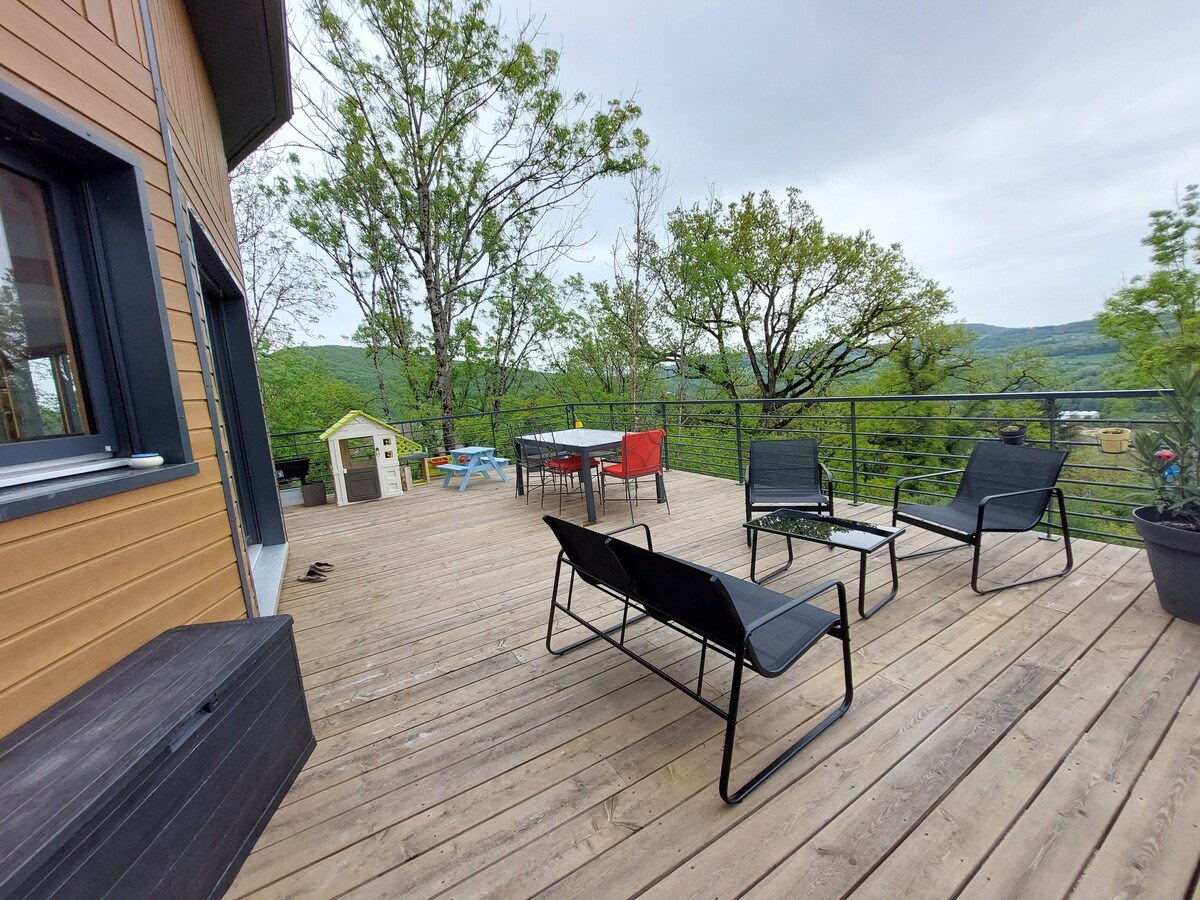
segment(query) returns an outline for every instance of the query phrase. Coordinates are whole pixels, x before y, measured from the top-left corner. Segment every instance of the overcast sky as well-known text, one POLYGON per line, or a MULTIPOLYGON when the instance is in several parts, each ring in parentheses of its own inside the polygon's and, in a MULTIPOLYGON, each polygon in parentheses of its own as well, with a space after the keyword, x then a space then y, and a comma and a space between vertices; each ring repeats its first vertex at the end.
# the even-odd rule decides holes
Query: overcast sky
MULTIPOLYGON (((561 87, 603 98, 635 96, 655 152, 670 174, 666 208, 703 201, 712 185, 728 201, 745 192, 798 187, 829 228, 845 232, 870 230, 881 243, 900 243, 922 273, 950 289, 961 320, 1008 326, 1055 324, 1089 318, 1124 278, 1146 270, 1147 213, 1171 204, 1176 188, 1200 179, 1200 2, 1161 0, 981 0, 956 2, 719 0, 536 0, 528 5, 500 4, 506 22, 539 17, 545 44, 562 50, 561 87)), ((563 264, 560 275, 581 268, 588 277, 602 277, 607 249, 627 216, 620 185, 608 183, 595 192, 589 224, 591 265, 563 264)), ((351 330, 358 317, 348 309, 324 323, 325 337, 333 342, 351 330)))

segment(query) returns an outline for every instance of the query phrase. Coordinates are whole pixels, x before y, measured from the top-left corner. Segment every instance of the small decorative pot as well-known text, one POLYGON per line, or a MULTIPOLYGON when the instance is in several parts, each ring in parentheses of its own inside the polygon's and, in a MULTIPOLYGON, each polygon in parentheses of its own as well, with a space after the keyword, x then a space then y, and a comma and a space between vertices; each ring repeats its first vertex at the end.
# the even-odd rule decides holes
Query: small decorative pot
POLYGON ((1098 435, 1101 452, 1114 454, 1125 452, 1131 439, 1131 430, 1126 428, 1107 428, 1098 430, 1098 435))
POLYGON ((1200 583, 1200 532, 1165 524, 1155 507, 1139 507, 1133 511, 1135 529, 1143 539, 1161 605, 1166 612, 1186 621, 1200 624, 1200 593, 1195 586, 1200 583))

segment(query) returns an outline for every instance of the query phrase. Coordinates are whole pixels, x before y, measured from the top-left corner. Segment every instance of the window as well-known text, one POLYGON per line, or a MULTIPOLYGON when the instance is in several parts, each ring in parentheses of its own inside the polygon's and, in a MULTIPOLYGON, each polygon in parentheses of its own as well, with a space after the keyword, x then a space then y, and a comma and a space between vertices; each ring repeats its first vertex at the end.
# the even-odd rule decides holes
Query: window
POLYGON ((93 136, 0 82, 0 520, 194 473, 152 235, 144 180, 135 160, 97 142, 93 136), (167 464, 156 470, 136 471, 125 467, 127 457, 140 452, 160 453, 167 464))
MULTIPOLYGON (((47 181, 35 180, 33 166, 20 171, 10 166, 25 162, 10 151, 0 154, 0 464, 13 464, 100 451, 111 453, 116 440, 105 397, 89 397, 89 385, 103 386, 102 362, 95 348, 90 346, 86 362, 76 333, 80 317, 91 332, 93 319, 87 287, 78 276, 72 279, 63 265, 62 242, 54 208, 55 191, 47 181)), ((67 192, 61 190, 63 211, 72 212, 67 192)))

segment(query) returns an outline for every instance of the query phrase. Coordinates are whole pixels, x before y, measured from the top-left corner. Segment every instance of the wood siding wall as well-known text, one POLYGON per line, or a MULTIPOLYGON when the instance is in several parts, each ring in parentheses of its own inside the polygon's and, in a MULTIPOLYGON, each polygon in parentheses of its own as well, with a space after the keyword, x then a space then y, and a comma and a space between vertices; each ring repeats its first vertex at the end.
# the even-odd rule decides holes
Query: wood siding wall
MULTIPOLYGON (((179 624, 243 617, 245 609, 219 469, 173 208, 164 148, 138 0, 5 0, 0 26, 0 78, 138 155, 145 174, 166 306, 193 454, 200 466, 199 475, 0 524, 0 735, 5 734, 164 630, 179 624)), ((180 0, 154 0, 154 22, 165 30, 158 42, 179 173, 186 195, 185 204, 195 209, 233 267, 238 260, 215 108, 180 0)))

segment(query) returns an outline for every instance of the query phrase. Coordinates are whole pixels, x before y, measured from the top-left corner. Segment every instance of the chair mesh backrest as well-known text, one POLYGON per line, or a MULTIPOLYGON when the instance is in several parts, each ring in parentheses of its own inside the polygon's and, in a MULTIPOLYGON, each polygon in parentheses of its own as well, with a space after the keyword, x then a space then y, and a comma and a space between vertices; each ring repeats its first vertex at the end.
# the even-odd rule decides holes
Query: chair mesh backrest
POLYGON ((622 437, 621 454, 627 475, 634 476, 659 472, 661 468, 662 445, 666 432, 660 429, 645 432, 629 433, 622 437))
POLYGON ((805 438, 750 442, 750 482, 754 487, 773 488, 820 487, 821 477, 818 456, 818 445, 815 439, 805 438))
MULTIPOLYGON (((548 459, 553 458, 553 450, 549 449, 547 445, 537 440, 524 439, 516 441, 519 464, 532 469, 544 467, 548 459)), ((554 445, 549 445, 551 449, 554 445)))
POLYGON ((732 651, 740 649, 745 639, 744 628, 725 589, 710 573, 682 561, 623 542, 612 541, 609 545, 630 579, 633 596, 655 614, 685 627, 732 651))
POLYGON ((1054 487, 1067 456, 1067 452, 989 441, 982 441, 976 444, 969 459, 955 497, 955 502, 962 502, 974 508, 985 496, 1015 491, 1045 488, 1046 492, 990 502, 986 513, 1002 512, 1006 517, 1015 518, 1022 527, 1031 528, 1039 521, 1051 499, 1050 488, 1054 487))
POLYGON ((546 514, 543 518, 555 535, 567 557, 581 578, 590 584, 602 583, 622 594, 627 593, 629 586, 628 577, 610 547, 622 542, 614 540, 611 545, 607 543, 611 538, 601 532, 594 531, 546 514))

